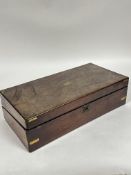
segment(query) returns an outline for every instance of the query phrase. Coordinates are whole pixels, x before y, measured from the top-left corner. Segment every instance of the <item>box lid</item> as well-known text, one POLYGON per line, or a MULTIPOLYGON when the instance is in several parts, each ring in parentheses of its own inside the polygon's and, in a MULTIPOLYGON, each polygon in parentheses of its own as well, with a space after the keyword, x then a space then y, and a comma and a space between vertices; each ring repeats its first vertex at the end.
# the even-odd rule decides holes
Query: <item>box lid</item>
MULTIPOLYGON (((90 63, 85 65, 75 68, 58 73, 53 75, 35 80, 16 86, 6 89, 2 90, 1 93, 2 95, 8 102, 18 113, 20 117, 25 120, 25 125, 19 120, 20 124, 27 128, 31 128, 36 126, 45 120, 43 118, 47 116, 46 122, 48 120, 48 115, 45 115, 50 111, 55 110, 60 107, 72 102, 82 97, 87 96, 92 93, 104 88, 110 86, 115 83, 122 81, 128 78, 128 77, 119 74, 90 63), (36 120, 41 116, 42 120, 36 120)), ((57 116, 52 114, 52 119, 57 116)))

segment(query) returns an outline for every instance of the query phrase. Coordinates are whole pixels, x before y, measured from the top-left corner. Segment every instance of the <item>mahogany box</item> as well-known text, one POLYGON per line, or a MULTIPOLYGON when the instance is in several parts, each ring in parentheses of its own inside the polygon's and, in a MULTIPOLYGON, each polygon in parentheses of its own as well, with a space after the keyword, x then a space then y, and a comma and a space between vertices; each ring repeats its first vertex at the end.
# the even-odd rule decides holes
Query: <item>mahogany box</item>
POLYGON ((128 77, 111 71, 93 64, 89 62, 89 64, 84 65, 49 76, 32 81, 0 91, 1 95, 2 107, 5 119, 7 122, 30 152, 31 152, 52 141, 67 133, 96 118, 120 106, 125 104, 127 95, 128 77))

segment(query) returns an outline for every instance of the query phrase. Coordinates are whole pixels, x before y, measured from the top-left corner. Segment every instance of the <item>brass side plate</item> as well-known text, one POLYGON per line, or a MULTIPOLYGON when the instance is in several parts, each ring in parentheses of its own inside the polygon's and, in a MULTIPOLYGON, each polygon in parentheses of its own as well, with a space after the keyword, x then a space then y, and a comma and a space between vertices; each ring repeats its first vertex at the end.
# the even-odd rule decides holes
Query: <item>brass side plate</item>
POLYGON ((35 139, 29 142, 30 145, 32 145, 38 142, 39 142, 39 138, 35 139))
POLYGON ((126 100, 126 97, 128 96, 125 96, 121 98, 121 102, 122 101, 126 100))

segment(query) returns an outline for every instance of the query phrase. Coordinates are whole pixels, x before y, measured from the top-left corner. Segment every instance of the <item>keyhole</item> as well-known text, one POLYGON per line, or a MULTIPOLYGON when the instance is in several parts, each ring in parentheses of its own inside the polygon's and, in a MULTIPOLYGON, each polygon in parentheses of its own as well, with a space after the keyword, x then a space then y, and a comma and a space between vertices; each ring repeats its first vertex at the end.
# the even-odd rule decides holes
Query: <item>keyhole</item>
POLYGON ((89 105, 84 105, 83 108, 83 112, 85 112, 89 110, 89 105))

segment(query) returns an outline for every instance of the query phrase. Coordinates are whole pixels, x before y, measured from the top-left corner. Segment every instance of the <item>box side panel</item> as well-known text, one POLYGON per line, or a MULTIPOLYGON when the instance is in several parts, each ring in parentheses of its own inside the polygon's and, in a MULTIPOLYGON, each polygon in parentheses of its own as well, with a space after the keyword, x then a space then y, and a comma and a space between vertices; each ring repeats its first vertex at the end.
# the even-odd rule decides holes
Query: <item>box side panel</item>
POLYGON ((28 143, 26 133, 26 129, 25 131, 23 127, 22 129, 22 125, 21 127, 18 122, 12 117, 8 111, 5 110, 7 109, 2 108, 3 110, 4 117, 6 121, 12 129, 16 134, 18 137, 20 139, 27 149, 28 149, 28 143))
POLYGON ((38 115, 40 116, 35 116, 33 119, 33 117, 29 120, 27 120, 27 128, 31 129, 32 128, 38 125, 48 121, 61 115, 68 112, 85 104, 89 102, 97 99, 104 96, 121 89, 128 86, 128 78, 127 78, 122 81, 118 82, 106 87, 107 88, 100 89, 100 90, 90 94, 87 96, 82 97, 71 102, 63 105, 55 109, 44 114, 38 115))
POLYGON ((19 123, 25 128, 26 128, 26 124, 25 120, 19 113, 8 101, 2 94, 1 97, 1 102, 3 107, 15 118, 18 122, 19 123))
POLYGON ((33 129, 29 130, 28 129, 27 135, 29 142, 29 151, 31 152, 48 143, 73 130, 90 121, 114 109, 126 103, 127 88, 124 88, 111 94, 93 101, 91 103, 87 103, 87 104, 62 116, 52 120, 37 127, 33 129))

